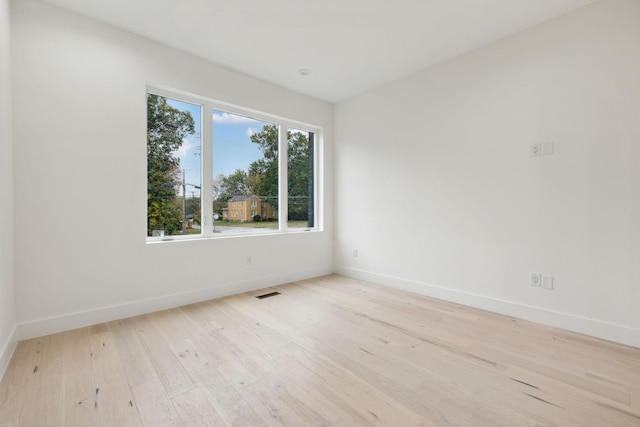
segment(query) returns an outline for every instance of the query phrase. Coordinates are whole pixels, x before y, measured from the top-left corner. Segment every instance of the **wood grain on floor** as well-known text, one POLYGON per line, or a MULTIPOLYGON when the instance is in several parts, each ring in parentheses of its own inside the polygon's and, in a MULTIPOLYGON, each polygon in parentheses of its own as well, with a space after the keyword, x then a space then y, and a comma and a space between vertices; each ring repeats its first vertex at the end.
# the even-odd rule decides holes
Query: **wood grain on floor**
POLYGON ((630 347, 360 281, 333 275, 103 324, 20 342, 0 386, 0 426, 348 426, 580 426, 640 426, 640 349, 630 347), (261 299, 254 297, 276 291, 281 294, 261 299))

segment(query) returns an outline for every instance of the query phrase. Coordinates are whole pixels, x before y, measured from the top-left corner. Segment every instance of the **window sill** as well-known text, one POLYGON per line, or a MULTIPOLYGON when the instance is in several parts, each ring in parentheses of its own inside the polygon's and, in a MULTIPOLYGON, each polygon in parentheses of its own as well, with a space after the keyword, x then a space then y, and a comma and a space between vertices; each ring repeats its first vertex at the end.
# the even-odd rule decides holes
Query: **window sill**
POLYGON ((286 235, 310 233, 320 233, 324 231, 320 229, 304 228, 300 228, 298 229, 291 229, 284 231, 277 230, 260 232, 244 233, 239 232, 235 233, 218 233, 211 236, 193 235, 184 236, 180 235, 164 237, 146 237, 146 244, 154 244, 174 242, 183 242, 209 240, 222 240, 239 238, 256 237, 279 235, 286 235))

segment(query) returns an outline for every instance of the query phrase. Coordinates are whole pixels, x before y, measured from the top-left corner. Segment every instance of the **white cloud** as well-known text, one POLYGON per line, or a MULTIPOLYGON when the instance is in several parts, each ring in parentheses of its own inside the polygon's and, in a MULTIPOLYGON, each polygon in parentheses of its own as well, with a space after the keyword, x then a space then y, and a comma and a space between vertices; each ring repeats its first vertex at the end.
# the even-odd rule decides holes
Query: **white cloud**
POLYGON ((246 134, 249 138, 259 131, 258 129, 250 127, 248 127, 246 131, 246 134))
POLYGON ((257 120, 242 116, 223 112, 221 113, 213 113, 213 122, 221 124, 247 124, 258 123, 257 120))
POLYGON ((191 149, 197 146, 198 145, 190 143, 187 139, 183 139, 183 142, 181 146, 175 152, 176 157, 182 158, 186 157, 186 156, 191 149))
POLYGON ((307 136, 308 136, 309 132, 304 131, 296 129, 289 128, 289 132, 293 133, 294 134, 301 134, 307 136))

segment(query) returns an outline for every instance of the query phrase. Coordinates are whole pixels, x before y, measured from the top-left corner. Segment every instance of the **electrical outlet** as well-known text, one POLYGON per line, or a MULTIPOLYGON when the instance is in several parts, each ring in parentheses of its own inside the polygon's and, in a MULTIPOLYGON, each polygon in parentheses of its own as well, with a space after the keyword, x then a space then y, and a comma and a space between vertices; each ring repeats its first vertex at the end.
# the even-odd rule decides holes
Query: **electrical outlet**
POLYGON ((540 287, 541 285, 541 274, 539 273, 530 273, 530 276, 529 283, 531 286, 540 287))
POLYGON ((554 277, 552 276, 543 275, 542 277, 541 284, 543 289, 553 290, 554 288, 554 277))
POLYGON ((541 144, 533 144, 530 146, 529 153, 531 157, 540 156, 542 151, 542 149, 541 144))

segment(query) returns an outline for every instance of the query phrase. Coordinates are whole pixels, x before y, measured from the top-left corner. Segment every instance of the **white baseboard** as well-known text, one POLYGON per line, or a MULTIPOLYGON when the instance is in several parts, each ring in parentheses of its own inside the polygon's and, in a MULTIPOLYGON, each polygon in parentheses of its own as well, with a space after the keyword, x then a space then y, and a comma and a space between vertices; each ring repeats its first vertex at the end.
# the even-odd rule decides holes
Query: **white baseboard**
POLYGON ((518 303, 419 282, 342 266, 336 266, 335 273, 349 277, 432 297, 513 317, 567 330, 640 348, 640 330, 621 325, 569 314, 549 310, 538 307, 525 305, 518 303))
POLYGON ((288 272, 284 274, 264 277, 262 276, 252 280, 229 283, 223 285, 177 293, 88 310, 25 322, 18 325, 17 330, 17 336, 19 340, 28 339, 101 323, 172 308, 194 303, 260 289, 271 286, 330 274, 334 271, 330 265, 325 267, 288 272))
POLYGON ((11 359, 15 350, 17 343, 17 328, 15 325, 11 332, 5 341, 0 348, 0 380, 2 380, 11 359))

